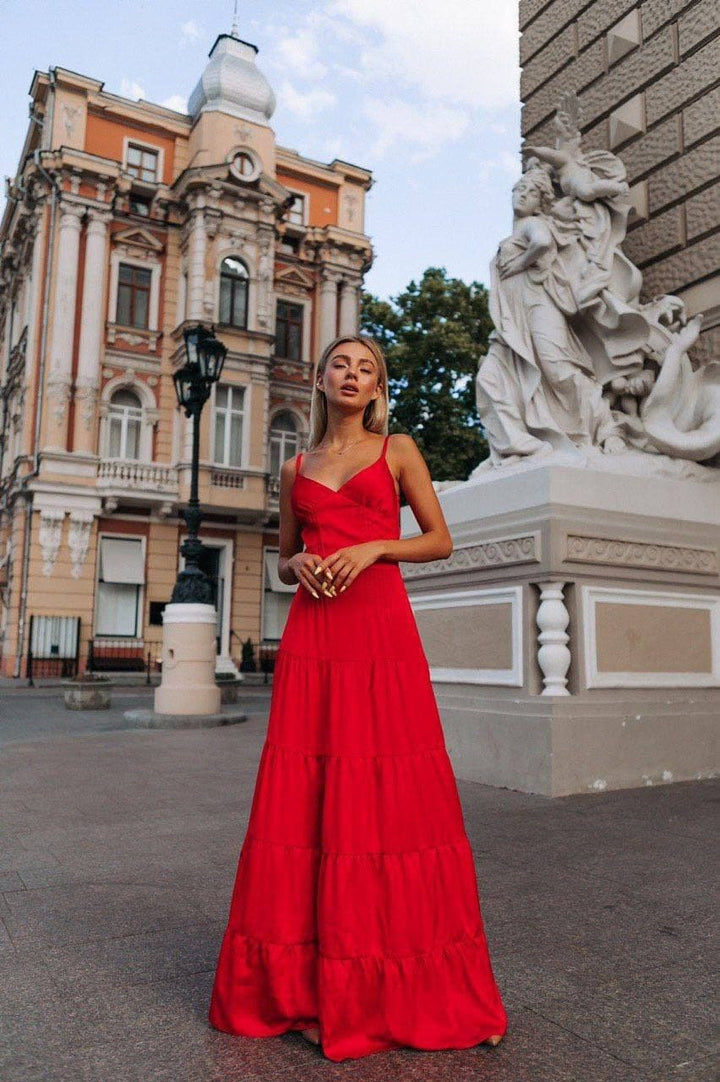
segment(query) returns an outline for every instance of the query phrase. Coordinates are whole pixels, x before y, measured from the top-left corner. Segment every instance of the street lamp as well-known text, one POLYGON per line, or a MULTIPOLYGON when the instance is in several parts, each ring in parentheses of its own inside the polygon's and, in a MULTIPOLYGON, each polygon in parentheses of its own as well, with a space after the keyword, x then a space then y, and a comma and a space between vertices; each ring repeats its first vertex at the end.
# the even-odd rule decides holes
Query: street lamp
POLYGON ((174 382, 178 401, 188 418, 193 417, 191 479, 190 499, 187 508, 181 511, 189 532, 181 547, 181 552, 185 559, 185 568, 179 573, 171 598, 171 603, 188 603, 213 604, 211 583, 198 564, 203 548, 197 534, 202 518, 199 505, 198 486, 200 418, 203 407, 210 395, 212 385, 219 380, 228 348, 214 337, 214 327, 209 330, 199 324, 183 331, 187 359, 185 365, 174 373, 174 382))

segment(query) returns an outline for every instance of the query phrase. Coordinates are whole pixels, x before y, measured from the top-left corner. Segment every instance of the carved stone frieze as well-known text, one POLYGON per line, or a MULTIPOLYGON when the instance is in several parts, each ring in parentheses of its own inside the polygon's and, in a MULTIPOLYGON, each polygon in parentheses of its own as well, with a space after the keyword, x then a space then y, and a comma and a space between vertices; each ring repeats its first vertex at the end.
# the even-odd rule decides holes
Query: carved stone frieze
POLYGON ((692 574, 716 575, 720 569, 717 550, 654 543, 569 534, 567 538, 566 561, 629 567, 679 571, 692 574))
POLYGON ((512 565, 541 562, 541 538, 538 532, 496 539, 454 549, 453 553, 446 559, 424 563, 402 563, 403 577, 409 578, 484 568, 504 567, 512 565))

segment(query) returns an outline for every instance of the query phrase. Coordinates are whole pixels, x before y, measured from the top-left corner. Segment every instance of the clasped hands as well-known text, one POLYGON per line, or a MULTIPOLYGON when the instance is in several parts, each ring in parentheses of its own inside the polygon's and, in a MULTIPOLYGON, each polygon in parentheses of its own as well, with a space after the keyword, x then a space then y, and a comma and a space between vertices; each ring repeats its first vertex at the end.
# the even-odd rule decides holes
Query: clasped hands
POLYGON ((317 599, 321 597, 333 598, 344 592, 362 570, 376 562, 383 554, 383 543, 379 541, 372 541, 338 549, 325 558, 304 551, 293 556, 288 562, 298 580, 317 599), (319 585, 320 593, 314 588, 319 585))

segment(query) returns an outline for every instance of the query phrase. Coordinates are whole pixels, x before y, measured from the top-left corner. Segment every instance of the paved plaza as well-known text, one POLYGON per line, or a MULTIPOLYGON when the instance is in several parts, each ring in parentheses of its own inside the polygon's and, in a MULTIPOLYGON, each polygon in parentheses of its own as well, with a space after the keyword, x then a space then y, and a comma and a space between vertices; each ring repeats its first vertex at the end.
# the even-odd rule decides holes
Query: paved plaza
POLYGON ((241 694, 248 721, 224 728, 150 731, 129 728, 122 712, 150 705, 150 688, 117 687, 111 711, 66 712, 59 689, 0 687, 0 1076, 4 1082, 310 1082, 341 1079, 443 1082, 716 1082, 720 1075, 720 1041, 717 1024, 717 849, 720 779, 554 799, 464 782, 459 785, 469 836, 475 850, 482 908, 494 970, 509 1016, 509 1032, 500 1047, 438 1052, 405 1049, 333 1064, 295 1033, 269 1039, 232 1038, 209 1028, 205 1015, 267 721, 269 688, 249 688, 241 694))

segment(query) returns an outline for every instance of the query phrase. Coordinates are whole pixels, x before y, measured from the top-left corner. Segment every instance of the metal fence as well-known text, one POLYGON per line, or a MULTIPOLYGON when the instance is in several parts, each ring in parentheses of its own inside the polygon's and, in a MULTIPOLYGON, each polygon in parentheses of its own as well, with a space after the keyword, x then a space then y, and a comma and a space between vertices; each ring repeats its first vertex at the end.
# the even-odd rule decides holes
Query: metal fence
POLYGON ((149 653, 143 639, 133 639, 97 637, 89 639, 87 669, 92 672, 145 672, 148 668, 148 659, 149 653))
POLYGON ((79 617, 31 615, 30 619, 27 667, 27 677, 31 687, 35 678, 49 678, 54 677, 71 678, 78 673, 81 622, 79 617))

